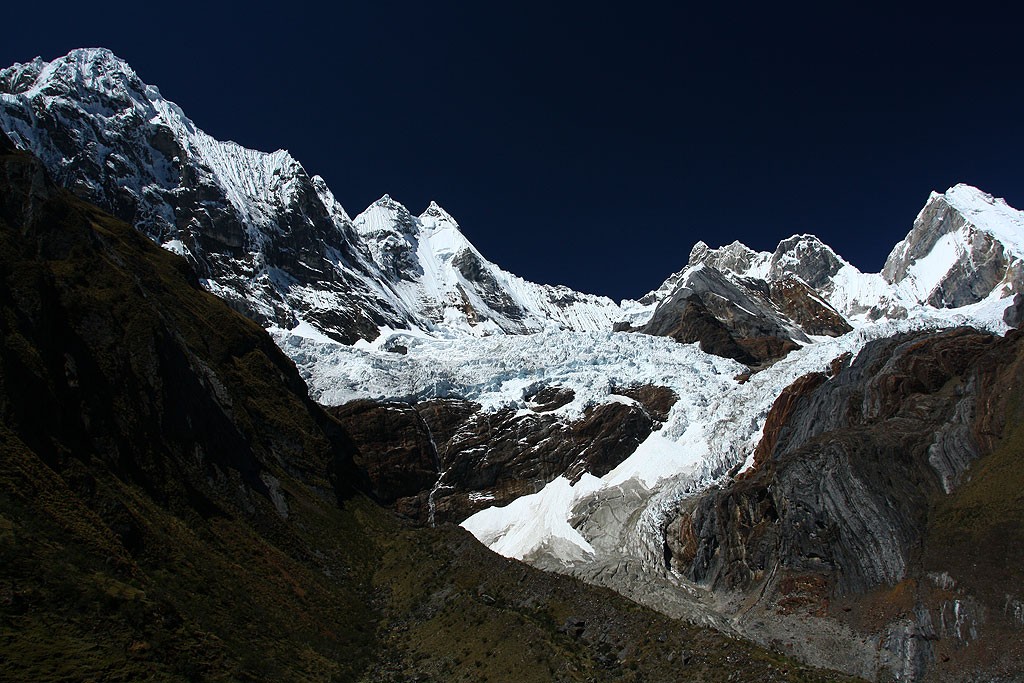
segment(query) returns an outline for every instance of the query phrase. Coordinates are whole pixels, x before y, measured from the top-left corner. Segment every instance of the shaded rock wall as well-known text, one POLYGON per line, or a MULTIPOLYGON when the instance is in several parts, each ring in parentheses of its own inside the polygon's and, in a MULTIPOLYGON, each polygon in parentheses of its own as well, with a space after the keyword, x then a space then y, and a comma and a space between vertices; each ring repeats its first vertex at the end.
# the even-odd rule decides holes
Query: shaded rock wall
MULTIPOLYGON (((939 333, 905 335, 868 344, 855 359, 838 362, 832 374, 806 375, 784 391, 769 414, 753 468, 697 499, 667 528, 672 567, 721 595, 740 596, 747 632, 769 639, 763 619, 787 617, 803 635, 795 645, 807 658, 872 677, 894 675, 903 680, 973 680, 966 672, 1022 660, 1024 653, 1005 648, 1013 628, 1008 619, 991 617, 1007 602, 1005 587, 1016 582, 1004 569, 1018 553, 1005 543, 977 540, 951 556, 941 550, 972 528, 977 536, 1018 538, 1019 531, 1000 520, 1024 517, 1024 500, 1009 493, 973 493, 986 502, 969 505, 1000 506, 999 514, 965 512, 961 491, 972 491, 981 466, 1007 447, 1024 384, 1024 337, 1012 330, 1004 339, 966 328, 939 333), (829 635, 845 629, 852 634, 842 649, 830 645, 829 635), (951 636, 950 624, 960 619, 959 635, 951 636)), ((1003 486, 1024 485, 1018 468, 1008 471, 1003 486)), ((1019 455, 1004 454, 1005 462, 1016 462, 1019 455)))
POLYGON ((677 397, 665 387, 639 386, 614 389, 617 394, 635 399, 634 405, 616 402, 588 407, 580 418, 569 422, 551 411, 571 399, 571 393, 557 387, 544 387, 529 398, 535 412, 523 414, 516 410, 482 411, 477 404, 455 400, 431 400, 412 405, 359 401, 328 409, 340 421, 355 443, 354 463, 370 480, 369 488, 380 501, 421 522, 459 522, 485 507, 506 504, 523 495, 534 493, 561 474, 575 481, 586 472, 601 477, 627 458, 666 418, 677 397))

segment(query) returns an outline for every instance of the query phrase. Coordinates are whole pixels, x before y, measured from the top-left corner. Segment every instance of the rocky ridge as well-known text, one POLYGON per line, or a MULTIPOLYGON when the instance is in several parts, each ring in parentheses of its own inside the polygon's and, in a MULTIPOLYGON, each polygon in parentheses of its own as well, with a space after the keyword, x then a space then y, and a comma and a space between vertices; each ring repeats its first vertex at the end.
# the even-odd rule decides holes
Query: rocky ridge
POLYGON ((20 146, 38 155, 58 182, 135 225, 155 242, 190 259, 205 287, 265 327, 323 336, 345 343, 376 339, 381 332, 416 330, 431 335, 525 334, 547 329, 594 331, 615 328, 664 335, 758 367, 822 336, 835 336, 869 320, 905 317, 921 306, 956 308, 981 302, 994 293, 1018 295, 1022 273, 1020 243, 1008 244, 988 227, 992 213, 1012 218, 1013 210, 972 188, 961 185, 933 198, 880 274, 862 274, 813 236, 798 235, 781 242, 774 253, 756 253, 738 242, 715 250, 700 242, 693 249, 687 266, 641 300, 616 303, 606 298, 522 280, 486 260, 466 238, 455 220, 434 202, 418 217, 386 195, 352 220, 324 182, 282 150, 267 154, 211 138, 108 49, 80 49, 47 63, 41 59, 0 70, 0 125, 20 146))
POLYGON ((484 411, 479 404, 461 400, 437 399, 413 403, 354 401, 330 409, 356 443, 355 463, 370 476, 370 491, 382 504, 391 505, 411 519, 434 526, 446 522, 460 522, 486 507, 506 505, 519 497, 538 491, 560 475, 576 482, 584 473, 602 477, 624 461, 653 432, 661 428, 678 397, 666 388, 647 385, 616 389, 617 395, 633 400, 590 406, 575 420, 552 412, 572 399, 572 390, 549 386, 527 396, 531 408, 525 412, 514 409, 484 411))
POLYGON ((869 322, 910 317, 923 308, 958 309, 993 300, 1003 300, 1007 325, 1020 323, 1019 306, 1013 304, 1024 286, 1024 246, 1019 237, 1022 224, 1019 212, 978 189, 959 184, 943 194, 933 193, 905 239, 896 245, 879 274, 863 274, 813 235, 797 235, 780 242, 775 252, 755 252, 738 241, 714 250, 701 241, 692 249, 688 265, 640 300, 622 304, 628 316, 618 328, 667 335, 683 342, 698 342, 705 351, 756 365, 772 361, 820 336, 838 336, 869 322))
POLYGON ((311 175, 285 151, 263 153, 213 139, 107 49, 81 49, 48 63, 39 59, 0 70, 0 127, 24 148, 41 158, 58 183, 131 223, 157 243, 188 258, 207 288, 262 325, 291 329, 306 321, 323 334, 345 343, 376 338, 381 327, 467 334, 532 332, 549 326, 576 329, 606 328, 619 309, 609 299, 522 281, 489 262, 463 237, 455 221, 434 203, 419 218, 386 195, 352 221, 321 178, 311 175))

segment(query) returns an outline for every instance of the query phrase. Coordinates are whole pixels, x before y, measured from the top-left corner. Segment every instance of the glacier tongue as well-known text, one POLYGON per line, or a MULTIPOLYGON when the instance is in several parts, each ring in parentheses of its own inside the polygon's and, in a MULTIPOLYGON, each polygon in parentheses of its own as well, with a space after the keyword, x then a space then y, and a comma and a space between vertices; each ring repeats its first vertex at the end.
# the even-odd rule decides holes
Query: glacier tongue
MULTIPOLYGON (((997 319, 935 316, 867 325, 836 339, 827 339, 794 352, 741 384, 728 374, 702 377, 700 372, 686 376, 662 375, 681 398, 672 411, 664 429, 653 433, 630 457, 603 478, 584 481, 578 490, 562 481, 555 481, 537 493, 517 500, 517 508, 483 510, 461 524, 497 552, 520 559, 535 560, 550 568, 552 560, 576 571, 589 563, 616 562, 631 557, 647 567, 659 567, 667 517, 681 499, 700 492, 729 473, 749 465, 770 408, 781 391, 805 373, 827 371, 834 359, 846 353, 857 354, 869 341, 916 330, 937 329, 970 322, 998 333, 1007 329, 997 319), (579 531, 587 526, 587 519, 602 516, 601 506, 619 506, 622 492, 628 490, 637 501, 636 523, 620 528, 620 537, 611 542, 602 538, 608 531, 597 527, 579 537, 584 541, 569 545, 551 540, 567 538, 567 526, 579 531), (523 510, 545 510, 545 515, 518 515, 523 510), (610 550, 602 556, 592 549, 602 545, 610 550), (564 511, 565 518, 551 515, 554 509, 564 511), (615 489, 620 495, 608 496, 615 489)), ((576 386, 560 377, 559 386, 576 386)), ((640 371, 640 378, 654 374, 640 371)))

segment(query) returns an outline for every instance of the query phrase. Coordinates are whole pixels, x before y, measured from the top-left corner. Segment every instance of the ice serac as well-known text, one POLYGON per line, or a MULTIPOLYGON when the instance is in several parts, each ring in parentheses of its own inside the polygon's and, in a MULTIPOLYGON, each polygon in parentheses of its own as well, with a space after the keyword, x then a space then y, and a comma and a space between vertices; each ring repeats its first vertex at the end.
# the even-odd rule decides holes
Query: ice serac
POLYGON ((608 299, 530 283, 510 275, 484 259, 462 234, 453 218, 434 203, 418 218, 386 196, 353 221, 320 176, 312 176, 283 149, 269 154, 216 140, 199 129, 182 111, 107 49, 78 49, 49 63, 38 59, 0 71, 0 126, 18 144, 39 156, 58 183, 130 222, 156 242, 190 260, 207 288, 265 327, 292 329, 305 324, 345 344, 376 337, 380 328, 438 330, 458 333, 529 332, 552 326, 573 329, 597 329, 618 316, 618 307, 608 299))
POLYGON ((892 250, 882 270, 882 276, 909 298, 938 308, 955 308, 979 302, 1001 287, 1007 292, 1019 293, 1024 275, 1024 216, 999 199, 968 185, 959 184, 942 194, 932 193, 916 220, 910 234, 892 250))

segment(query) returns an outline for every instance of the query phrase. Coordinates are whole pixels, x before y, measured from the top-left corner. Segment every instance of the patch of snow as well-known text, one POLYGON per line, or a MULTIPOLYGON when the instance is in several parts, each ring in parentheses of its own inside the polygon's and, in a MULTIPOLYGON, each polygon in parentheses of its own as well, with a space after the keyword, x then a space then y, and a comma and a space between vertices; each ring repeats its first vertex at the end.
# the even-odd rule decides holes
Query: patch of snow
POLYGON ((490 507, 467 519, 462 525, 492 550, 507 557, 522 559, 545 548, 558 548, 562 559, 568 564, 594 556, 594 549, 584 537, 568 523, 573 507, 584 497, 600 489, 603 482, 592 475, 584 474, 574 486, 563 476, 557 477, 536 494, 523 496, 503 507, 490 507), (523 524, 523 520, 530 520, 530 524, 523 524))

